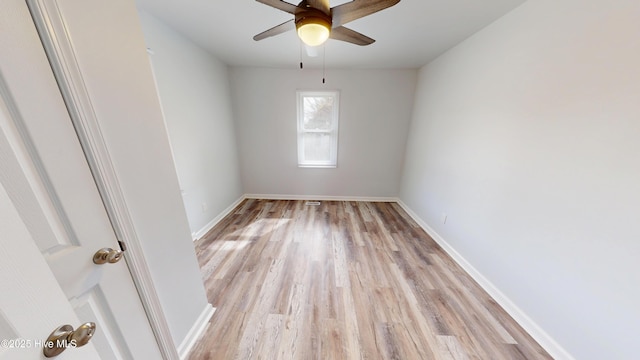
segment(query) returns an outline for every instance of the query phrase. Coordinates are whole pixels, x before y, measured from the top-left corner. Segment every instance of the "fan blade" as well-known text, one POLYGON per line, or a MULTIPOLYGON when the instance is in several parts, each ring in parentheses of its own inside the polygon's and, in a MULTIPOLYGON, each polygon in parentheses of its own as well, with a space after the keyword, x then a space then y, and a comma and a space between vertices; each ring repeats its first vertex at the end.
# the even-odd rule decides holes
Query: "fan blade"
POLYGON ((284 1, 278 0, 255 0, 258 2, 278 9, 291 14, 295 14, 295 12, 297 8, 297 6, 284 1))
POLYGON ((375 40, 364 35, 360 33, 345 27, 339 26, 331 30, 330 38, 332 39, 339 40, 363 46, 369 45, 375 42, 375 40))
POLYGON ((401 0, 356 0, 337 6, 331 9, 332 15, 332 23, 334 28, 363 17, 369 15, 397 4, 401 0))
POLYGON ((322 11, 323 12, 329 16, 331 12, 330 7, 329 0, 307 0, 307 4, 308 4, 312 7, 322 11))
POLYGON ((262 40, 266 38, 274 36, 291 30, 295 30, 295 21, 292 19, 274 27, 254 36, 253 39, 256 41, 262 40))

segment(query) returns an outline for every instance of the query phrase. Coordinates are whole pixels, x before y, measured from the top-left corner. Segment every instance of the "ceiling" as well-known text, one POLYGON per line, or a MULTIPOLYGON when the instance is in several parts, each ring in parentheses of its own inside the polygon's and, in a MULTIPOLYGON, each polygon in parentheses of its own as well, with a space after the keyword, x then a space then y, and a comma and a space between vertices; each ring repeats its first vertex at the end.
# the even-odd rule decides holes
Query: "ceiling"
MULTIPOLYGON (((302 59, 306 67, 322 67, 323 51, 327 68, 418 68, 524 2, 519 0, 402 0, 397 5, 366 17, 350 22, 346 26, 375 39, 375 43, 368 46, 359 46, 330 39, 324 46, 302 50, 302 59)), ((301 44, 293 30, 289 32, 257 42, 252 39, 254 35, 274 26, 291 19, 292 15, 252 0, 136 0, 138 8, 152 15, 231 66, 282 67, 297 67, 301 57, 301 44)), ((332 7, 349 1, 345 0, 330 0, 332 7)))

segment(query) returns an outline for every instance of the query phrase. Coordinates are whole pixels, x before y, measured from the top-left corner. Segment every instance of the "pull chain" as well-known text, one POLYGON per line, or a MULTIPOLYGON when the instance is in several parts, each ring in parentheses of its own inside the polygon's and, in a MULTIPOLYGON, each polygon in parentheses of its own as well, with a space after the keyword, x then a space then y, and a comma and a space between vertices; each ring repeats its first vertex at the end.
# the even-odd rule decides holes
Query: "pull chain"
POLYGON ((300 54, 299 52, 300 58, 300 69, 303 69, 303 60, 302 62, 303 56, 303 52, 302 47, 303 49, 302 41, 299 42, 299 46, 300 54))
POLYGON ((327 44, 323 45, 323 74, 322 83, 325 84, 326 65, 326 45, 327 44))

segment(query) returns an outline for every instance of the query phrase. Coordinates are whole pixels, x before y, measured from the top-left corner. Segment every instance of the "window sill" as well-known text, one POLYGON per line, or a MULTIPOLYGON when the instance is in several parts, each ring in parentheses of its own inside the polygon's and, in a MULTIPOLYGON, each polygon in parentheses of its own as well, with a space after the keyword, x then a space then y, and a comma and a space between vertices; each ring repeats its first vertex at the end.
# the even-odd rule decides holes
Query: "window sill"
POLYGON ((337 168, 337 165, 325 165, 307 164, 298 164, 298 168, 337 168))

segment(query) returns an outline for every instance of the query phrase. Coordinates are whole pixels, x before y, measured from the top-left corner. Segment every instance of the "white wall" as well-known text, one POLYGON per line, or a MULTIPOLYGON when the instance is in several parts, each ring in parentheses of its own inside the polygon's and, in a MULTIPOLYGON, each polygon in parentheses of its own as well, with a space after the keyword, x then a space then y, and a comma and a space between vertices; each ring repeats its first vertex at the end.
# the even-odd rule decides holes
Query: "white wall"
POLYGON ((142 245, 161 304, 165 312, 170 330, 176 345, 180 344, 208 304, 191 239, 167 136, 137 13, 133 3, 127 0, 108 1, 75 2, 66 7, 64 15, 79 66, 106 143, 138 237, 142 245))
POLYGON ((355 197, 395 197, 399 191, 400 175, 418 70, 327 70, 326 84, 322 84, 322 71, 306 69, 231 68, 231 80, 242 178, 245 194, 271 194, 297 196, 309 195, 355 197), (296 90, 335 89, 340 90, 340 111, 339 126, 338 167, 334 169, 297 168, 297 149, 296 90))
POLYGON ((184 204, 192 234, 200 233, 212 221, 243 194, 239 171, 230 95, 227 66, 147 13, 140 11, 140 18, 147 45, 153 52, 151 56, 157 83, 183 196, 184 204))
POLYGON ((577 359, 632 359, 640 352, 637 330, 640 323, 640 168, 640 2, 633 0, 538 0, 528 2, 421 69, 402 182, 401 199, 460 254, 577 359), (445 224, 440 220, 443 213, 449 215, 445 224))

